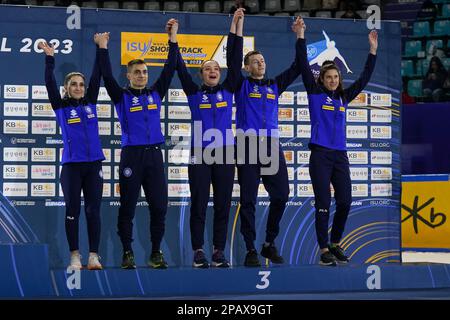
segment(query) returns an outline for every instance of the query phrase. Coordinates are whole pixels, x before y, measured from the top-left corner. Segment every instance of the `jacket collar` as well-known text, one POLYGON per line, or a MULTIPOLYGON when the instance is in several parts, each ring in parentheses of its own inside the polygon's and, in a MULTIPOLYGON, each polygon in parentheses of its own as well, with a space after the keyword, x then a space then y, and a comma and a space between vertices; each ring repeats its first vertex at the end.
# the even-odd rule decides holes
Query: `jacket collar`
POLYGON ((333 99, 340 99, 339 94, 337 90, 333 91, 328 90, 325 86, 321 85, 319 85, 322 91, 328 96, 333 99))
POLYGON ((249 77, 247 77, 248 81, 251 83, 256 84, 260 86, 269 85, 273 84, 273 80, 269 79, 256 79, 249 77))
POLYGON ((212 86, 208 86, 204 84, 201 87, 201 91, 206 94, 212 94, 216 93, 221 90, 221 85, 219 84, 215 86, 211 87, 212 86))
POLYGON ((133 95, 138 96, 142 95, 143 94, 148 94, 150 90, 146 87, 142 89, 135 89, 130 86, 127 86, 126 90, 127 90, 133 94, 133 95))
POLYGON ((64 105, 69 106, 73 106, 86 105, 87 103, 86 99, 84 97, 80 99, 76 99, 66 96, 63 99, 63 101, 64 105))

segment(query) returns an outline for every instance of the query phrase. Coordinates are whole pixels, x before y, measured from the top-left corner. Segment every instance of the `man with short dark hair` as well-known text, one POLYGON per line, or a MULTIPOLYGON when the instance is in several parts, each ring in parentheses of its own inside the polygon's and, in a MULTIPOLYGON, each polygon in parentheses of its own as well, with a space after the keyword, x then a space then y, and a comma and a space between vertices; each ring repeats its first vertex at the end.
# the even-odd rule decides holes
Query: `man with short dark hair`
POLYGON ((164 141, 164 137, 161 131, 160 116, 161 102, 169 86, 176 68, 178 47, 176 37, 179 23, 174 19, 170 19, 166 26, 166 30, 169 34, 169 51, 168 58, 158 79, 151 87, 147 89, 148 79, 148 71, 145 61, 138 59, 130 61, 127 66, 127 77, 131 84, 126 88, 121 88, 113 77, 107 49, 109 34, 97 35, 100 49, 100 66, 106 88, 116 108, 122 131, 122 150, 119 170, 120 198, 120 204, 118 220, 118 233, 123 246, 122 269, 136 269, 132 247, 133 220, 140 190, 142 185, 149 207, 151 220, 150 225, 152 252, 148 263, 151 268, 162 269, 168 268, 160 247, 165 228, 165 220, 168 198, 161 145, 164 141))

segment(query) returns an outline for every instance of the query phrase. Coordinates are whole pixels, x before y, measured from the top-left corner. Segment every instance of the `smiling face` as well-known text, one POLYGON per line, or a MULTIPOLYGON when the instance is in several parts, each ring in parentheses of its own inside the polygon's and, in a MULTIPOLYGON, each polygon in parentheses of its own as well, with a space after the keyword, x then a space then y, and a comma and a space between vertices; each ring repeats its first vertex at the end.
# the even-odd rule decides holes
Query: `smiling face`
POLYGON ((68 76, 66 81, 64 87, 69 97, 73 98, 77 100, 78 100, 84 97, 85 92, 85 88, 84 79, 80 74, 75 74, 71 76, 68 76))
POLYGON ((330 69, 324 72, 324 74, 320 76, 323 84, 327 90, 331 91, 335 91, 338 87, 340 83, 340 76, 337 70, 335 69, 330 69))
POLYGON ((205 85, 212 87, 216 86, 219 83, 221 75, 220 67, 217 61, 211 60, 206 62, 202 65, 202 66, 200 71, 201 73, 202 80, 205 85))
POLYGON ((257 79, 261 79, 264 77, 266 69, 266 64, 263 55, 259 53, 257 53, 249 56, 245 64, 245 70, 249 73, 251 78, 257 79))

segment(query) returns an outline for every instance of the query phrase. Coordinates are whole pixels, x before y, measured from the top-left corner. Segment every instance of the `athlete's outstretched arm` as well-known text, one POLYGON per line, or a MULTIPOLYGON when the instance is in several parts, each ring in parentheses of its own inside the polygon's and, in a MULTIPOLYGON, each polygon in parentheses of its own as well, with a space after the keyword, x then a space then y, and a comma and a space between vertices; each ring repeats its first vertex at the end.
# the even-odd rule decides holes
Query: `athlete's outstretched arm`
POLYGON ((378 36, 377 31, 373 30, 368 34, 370 48, 368 56, 366 62, 365 67, 359 78, 348 88, 344 90, 345 94, 345 97, 348 102, 352 101, 365 87, 369 81, 375 67, 376 59, 376 54, 378 46, 378 36))
POLYGON ((96 33, 94 36, 94 41, 99 47, 99 64, 101 73, 103 77, 104 83, 107 91, 113 102, 116 104, 122 100, 123 90, 117 82, 113 76, 112 71, 111 64, 107 47, 109 41, 110 35, 108 31, 104 33, 96 33))
POLYGON ((97 102, 100 86, 101 77, 101 73, 99 63, 99 49, 96 45, 96 54, 94 64, 89 83, 86 93, 86 98, 89 103, 96 104, 97 102))
POLYGON ((177 66, 177 61, 179 53, 178 44, 177 42, 178 22, 177 20, 172 18, 167 22, 166 27, 166 32, 168 32, 169 38, 169 53, 163 69, 159 77, 153 85, 152 87, 159 93, 161 100, 164 97, 169 87, 177 66))
POLYGON ((178 48, 177 53, 177 63, 176 67, 177 73, 181 83, 184 93, 189 96, 194 94, 199 90, 199 86, 194 82, 190 73, 189 73, 185 63, 183 60, 180 50, 178 48))
POLYGON ((228 70, 227 72, 227 76, 224 82, 224 86, 229 90, 233 92, 237 91, 240 87, 245 78, 242 74, 241 70, 242 66, 243 54, 243 31, 244 13, 245 9, 240 8, 235 11, 231 24, 230 28, 230 32, 227 39, 227 49, 226 58, 228 70))
POLYGON ((43 50, 46 56, 45 59, 45 82, 50 102, 54 110, 61 106, 62 100, 57 86, 56 81, 54 74, 55 61, 54 56, 54 48, 50 45, 45 42, 40 42, 38 45, 39 48, 43 50))
POLYGON ((304 40, 304 35, 306 27, 305 23, 301 17, 297 17, 293 23, 291 29, 295 33, 297 38, 296 45, 296 53, 295 60, 290 67, 275 78, 279 89, 279 94, 286 90, 286 89, 301 73, 303 74, 307 72, 311 73, 312 81, 314 81, 312 74, 307 61, 306 52, 306 46, 304 40))

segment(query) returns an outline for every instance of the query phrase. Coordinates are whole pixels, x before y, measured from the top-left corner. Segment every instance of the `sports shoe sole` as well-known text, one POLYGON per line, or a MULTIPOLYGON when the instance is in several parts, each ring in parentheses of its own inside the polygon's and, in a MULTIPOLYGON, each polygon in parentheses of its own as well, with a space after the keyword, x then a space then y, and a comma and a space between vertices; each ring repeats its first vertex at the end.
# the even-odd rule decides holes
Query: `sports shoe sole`
POLYGON ((319 265, 326 266, 337 266, 337 263, 336 262, 332 262, 326 263, 321 261, 320 260, 319 265))
POLYGON ((74 270, 80 270, 84 269, 83 266, 77 267, 79 266, 73 266, 69 265, 69 267, 70 267, 74 270))
POLYGON ((166 269, 169 267, 166 265, 157 264, 159 265, 152 264, 149 264, 150 267, 154 269, 166 269))
POLYGON ((198 264, 194 262, 193 265, 194 268, 206 269, 209 268, 209 264, 207 263, 198 263, 198 264))
POLYGON ((87 269, 90 270, 103 270, 103 267, 101 266, 89 266, 88 264, 87 269))
POLYGON ((213 261, 212 264, 211 262, 212 267, 221 268, 228 268, 230 267, 229 263, 218 263, 213 261))

